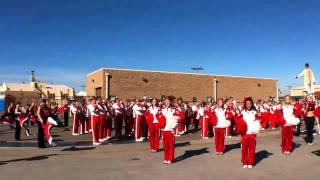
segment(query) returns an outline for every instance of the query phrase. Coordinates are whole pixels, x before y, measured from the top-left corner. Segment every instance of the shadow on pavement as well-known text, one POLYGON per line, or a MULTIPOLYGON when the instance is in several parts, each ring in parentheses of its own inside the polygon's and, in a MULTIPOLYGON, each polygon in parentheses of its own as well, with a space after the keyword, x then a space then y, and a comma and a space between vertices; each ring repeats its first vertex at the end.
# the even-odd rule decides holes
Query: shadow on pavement
POLYGON ((317 151, 313 151, 312 153, 317 156, 320 156, 320 150, 315 150, 317 151))
POLYGON ((273 155, 273 153, 271 153, 265 150, 264 150, 257 152, 255 155, 255 165, 259 164, 262 160, 269 158, 269 156, 273 155))
MULTIPOLYGON (((187 142, 175 143, 174 147, 175 145, 175 148, 180 147, 191 146, 191 143, 189 141, 187 142)), ((159 152, 164 150, 162 149, 164 148, 161 148, 160 147, 159 152)))
POLYGON ((301 147, 301 144, 295 143, 293 143, 293 147, 292 152, 301 147))
POLYGON ((184 154, 180 156, 175 159, 175 162, 179 162, 192 157, 197 156, 204 154, 205 154, 209 153, 208 148, 207 146, 206 148, 202 148, 197 150, 186 150, 184 154))
POLYGON ((93 150, 97 148, 95 147, 79 147, 71 146, 73 147, 66 148, 61 151, 84 151, 93 150))
POLYGON ((35 156, 34 157, 26 158, 15 159, 6 161, 0 161, 0 165, 4 165, 12 162, 29 161, 33 161, 46 160, 51 156, 56 156, 59 154, 51 154, 47 155, 35 156))
POLYGON ((241 147, 241 143, 239 142, 240 143, 226 145, 225 148, 225 153, 226 153, 235 149, 240 149, 241 147))

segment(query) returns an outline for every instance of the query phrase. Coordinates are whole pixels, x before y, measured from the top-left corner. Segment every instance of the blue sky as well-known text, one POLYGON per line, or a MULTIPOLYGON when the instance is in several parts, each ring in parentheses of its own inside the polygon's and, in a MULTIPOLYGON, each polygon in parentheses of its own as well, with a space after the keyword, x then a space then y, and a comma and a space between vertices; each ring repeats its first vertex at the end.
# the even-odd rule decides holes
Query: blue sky
POLYGON ((30 70, 35 70, 39 79, 58 84, 63 83, 74 87, 79 90, 87 73, 102 67, 110 67, 168 71, 191 72, 190 68, 200 66, 205 68, 204 73, 266 77, 279 79, 281 90, 286 91, 288 85, 295 86, 302 84, 302 80, 294 80, 293 77, 301 71, 305 62, 309 62, 314 70, 316 77, 320 77, 320 22, 320 1, 314 0, 222 0, 218 1, 212 0, 101 0, 0 0, 0 81, 13 82, 27 81, 30 70))

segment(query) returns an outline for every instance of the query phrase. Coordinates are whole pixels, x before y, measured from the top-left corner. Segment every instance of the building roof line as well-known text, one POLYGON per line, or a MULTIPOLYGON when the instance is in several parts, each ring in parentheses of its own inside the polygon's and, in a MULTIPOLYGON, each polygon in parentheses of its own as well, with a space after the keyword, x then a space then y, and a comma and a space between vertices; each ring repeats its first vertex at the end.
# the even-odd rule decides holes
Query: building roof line
POLYGON ((142 72, 146 72, 163 73, 180 74, 197 75, 213 76, 224 77, 234 77, 239 78, 256 79, 260 79, 273 80, 278 81, 277 79, 273 78, 265 78, 257 77, 241 76, 227 75, 211 74, 197 73, 179 72, 174 72, 162 71, 144 70, 132 69, 114 68, 101 68, 87 74, 86 76, 93 74, 102 70, 114 70, 127 71, 142 72))

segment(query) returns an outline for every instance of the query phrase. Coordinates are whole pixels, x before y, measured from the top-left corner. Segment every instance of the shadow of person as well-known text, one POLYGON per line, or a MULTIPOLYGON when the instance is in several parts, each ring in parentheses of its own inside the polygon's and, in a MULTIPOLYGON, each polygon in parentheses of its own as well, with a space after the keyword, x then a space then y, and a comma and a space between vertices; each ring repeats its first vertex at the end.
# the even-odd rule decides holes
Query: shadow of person
POLYGON ((265 150, 264 150, 257 152, 255 155, 255 165, 259 164, 262 160, 269 158, 269 156, 273 155, 273 153, 271 153, 265 150))
POLYGON ((301 144, 295 143, 293 143, 293 145, 292 152, 301 147, 301 144))
POLYGON ((56 156, 59 154, 50 154, 48 155, 34 156, 35 157, 26 158, 22 158, 10 160, 4 161, 0 161, 0 165, 9 164, 7 163, 13 162, 28 161, 33 161, 46 160, 50 157, 52 156, 56 156))
MULTIPOLYGON (((192 144, 189 142, 183 142, 179 143, 175 143, 174 147, 175 145, 175 148, 180 147, 190 146, 192 144)), ((163 148, 160 148, 159 151, 163 151, 163 148)))
POLYGON ((189 142, 184 142, 180 143, 176 143, 175 146, 176 147, 182 147, 189 146, 192 144, 189 142))
POLYGON ((241 143, 239 142, 240 143, 226 145, 225 148, 225 153, 226 153, 235 149, 240 149, 241 147, 241 143))
POLYGON ((206 148, 204 148, 196 150, 186 150, 184 154, 176 158, 175 161, 176 163, 192 157, 194 156, 198 156, 204 154, 209 153, 208 148, 207 146, 206 148))
POLYGON ((311 153, 317 156, 320 156, 320 150, 315 150, 317 151, 314 151, 311 153))
POLYGON ((73 147, 66 148, 60 151, 82 151, 93 150, 97 148, 95 147, 79 147, 71 146, 73 147))

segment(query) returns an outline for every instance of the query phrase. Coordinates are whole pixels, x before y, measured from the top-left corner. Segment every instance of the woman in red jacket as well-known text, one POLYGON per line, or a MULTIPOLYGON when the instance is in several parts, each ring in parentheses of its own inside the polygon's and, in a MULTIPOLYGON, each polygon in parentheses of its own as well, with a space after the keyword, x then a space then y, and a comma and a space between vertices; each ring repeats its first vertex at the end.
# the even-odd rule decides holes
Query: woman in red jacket
POLYGON ((224 148, 225 134, 226 128, 230 127, 231 124, 232 114, 231 112, 226 110, 224 107, 224 100, 222 99, 218 99, 218 106, 217 108, 213 110, 214 115, 213 117, 217 118, 217 122, 214 126, 214 134, 216 151, 217 155, 223 155, 225 146, 224 148))
POLYGON ((280 117, 282 122, 283 123, 279 123, 282 125, 282 152, 286 155, 290 155, 292 151, 293 147, 293 142, 294 126, 298 124, 300 121, 296 116, 294 110, 294 105, 292 105, 292 101, 290 96, 286 96, 285 99, 284 103, 282 107, 282 116, 280 117))
POLYGON ((153 100, 152 98, 152 104, 147 110, 146 114, 145 114, 149 132, 149 140, 151 152, 158 152, 159 150, 159 120, 157 119, 157 115, 159 114, 161 110, 158 106, 158 100, 154 98, 153 100))
POLYGON ((257 135, 260 129, 260 121, 257 119, 260 119, 257 112, 255 107, 254 106, 253 99, 251 98, 246 98, 244 101, 244 109, 241 113, 237 118, 235 118, 236 127, 236 131, 240 134, 241 134, 241 146, 242 158, 243 168, 249 168, 249 169, 253 168, 253 166, 255 162, 255 158, 256 138, 256 133, 257 135))

